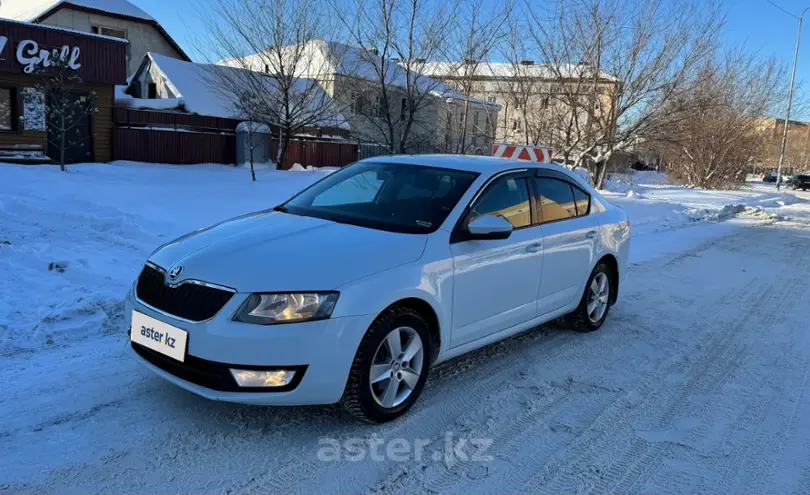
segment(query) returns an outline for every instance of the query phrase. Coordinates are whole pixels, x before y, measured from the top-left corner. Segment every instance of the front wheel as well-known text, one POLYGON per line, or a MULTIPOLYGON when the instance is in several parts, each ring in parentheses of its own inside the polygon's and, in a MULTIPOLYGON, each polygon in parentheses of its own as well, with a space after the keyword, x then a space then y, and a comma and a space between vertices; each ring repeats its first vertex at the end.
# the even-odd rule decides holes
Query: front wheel
POLYGON ((613 286, 612 272, 605 263, 599 263, 594 269, 586 284, 584 293, 578 307, 571 313, 564 317, 565 324, 572 329, 583 332, 589 332, 597 330, 602 326, 610 310, 611 291, 613 286))
POLYGON ((422 390, 426 381, 430 364, 431 344, 429 326, 418 312, 406 307, 392 307, 383 312, 370 327, 360 344, 352 366, 344 395, 341 401, 343 408, 357 418, 370 423, 382 423, 395 419, 409 410, 416 401, 422 390))

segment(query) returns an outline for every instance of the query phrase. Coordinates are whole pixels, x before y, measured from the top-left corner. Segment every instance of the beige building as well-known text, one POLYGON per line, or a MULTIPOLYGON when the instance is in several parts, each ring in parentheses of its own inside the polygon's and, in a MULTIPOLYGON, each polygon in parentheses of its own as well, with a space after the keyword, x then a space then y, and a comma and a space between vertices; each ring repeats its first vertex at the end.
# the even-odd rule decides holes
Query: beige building
MULTIPOLYGON (((783 166, 785 175, 810 171, 810 123, 801 121, 791 120, 788 126, 788 137, 783 166)), ((754 166, 756 173, 768 172, 777 170, 784 130, 784 119, 772 118, 763 118, 758 120, 757 124, 762 133, 763 142, 761 155, 757 158, 754 166)))
POLYGON ((0 17, 18 21, 36 23, 65 28, 77 31, 127 39, 129 43, 127 54, 128 75, 133 74, 138 68, 145 54, 151 52, 189 61, 189 58, 158 22, 147 13, 127 0, 1 0, 0 5, 0 17))
POLYGON ((598 132, 600 127, 610 122, 613 95, 617 94, 618 80, 604 73, 597 74, 585 65, 560 67, 556 68, 526 60, 519 64, 499 63, 481 63, 477 67, 461 62, 428 62, 424 64, 422 72, 483 100, 499 104, 501 108, 499 122, 495 132, 495 141, 516 144, 549 146, 557 150, 577 140, 576 132, 598 132))
MULTIPOLYGON (((396 150, 400 144, 397 140, 407 122, 408 99, 405 88, 408 72, 395 61, 383 60, 372 51, 321 40, 308 42, 304 56, 306 62, 299 65, 306 68, 296 76, 317 80, 349 123, 352 137, 362 142, 384 145, 391 143, 389 122, 394 126, 394 146, 396 150), (377 75, 382 68, 385 72, 388 109, 383 108, 382 86, 377 75)), ((467 103, 459 91, 439 81, 421 74, 410 79, 420 89, 415 94, 423 95, 408 136, 406 148, 410 152, 444 152, 491 155, 494 134, 501 105, 475 97, 467 103), (466 133, 464 126, 464 111, 467 106, 466 133)), ((265 55, 252 55, 243 59, 222 61, 220 64, 260 71, 270 72, 265 55)))

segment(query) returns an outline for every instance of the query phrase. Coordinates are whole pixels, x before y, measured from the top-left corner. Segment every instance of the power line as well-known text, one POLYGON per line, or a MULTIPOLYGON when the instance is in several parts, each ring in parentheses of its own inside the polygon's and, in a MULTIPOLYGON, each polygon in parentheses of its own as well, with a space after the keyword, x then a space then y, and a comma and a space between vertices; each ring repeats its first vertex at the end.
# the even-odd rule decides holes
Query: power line
POLYGON ((784 13, 794 18, 798 19, 799 17, 783 8, 771 0, 765 0, 773 6, 780 10, 784 13))

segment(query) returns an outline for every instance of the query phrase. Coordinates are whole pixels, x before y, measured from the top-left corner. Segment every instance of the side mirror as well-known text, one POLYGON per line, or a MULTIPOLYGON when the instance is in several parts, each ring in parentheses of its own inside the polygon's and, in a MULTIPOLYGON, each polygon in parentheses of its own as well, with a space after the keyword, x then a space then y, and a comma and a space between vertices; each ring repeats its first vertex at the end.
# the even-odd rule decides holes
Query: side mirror
POLYGON ((513 225, 507 220, 501 216, 489 215, 482 215, 469 222, 467 229, 470 235, 474 239, 490 240, 499 239, 507 239, 511 234, 513 230, 513 225))

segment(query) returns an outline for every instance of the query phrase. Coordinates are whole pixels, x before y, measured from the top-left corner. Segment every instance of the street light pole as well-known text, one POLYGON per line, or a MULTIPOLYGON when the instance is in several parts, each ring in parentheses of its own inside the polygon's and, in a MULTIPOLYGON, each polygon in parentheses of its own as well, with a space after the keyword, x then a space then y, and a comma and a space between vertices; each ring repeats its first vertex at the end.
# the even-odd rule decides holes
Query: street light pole
POLYGON ((808 6, 799 17, 797 39, 796 44, 788 98, 788 102, 783 132, 780 154, 777 172, 776 183, 777 191, 780 191, 781 174, 786 148, 788 133, 788 128, 790 116, 795 79, 796 70, 799 48, 803 18, 803 16, 810 8, 808 6))

